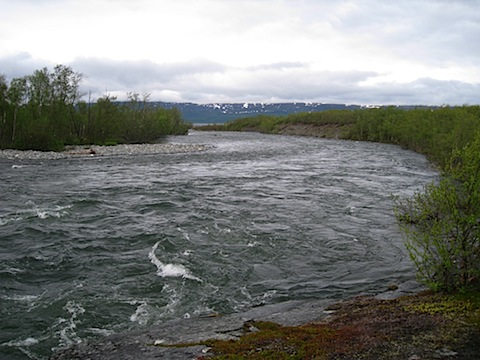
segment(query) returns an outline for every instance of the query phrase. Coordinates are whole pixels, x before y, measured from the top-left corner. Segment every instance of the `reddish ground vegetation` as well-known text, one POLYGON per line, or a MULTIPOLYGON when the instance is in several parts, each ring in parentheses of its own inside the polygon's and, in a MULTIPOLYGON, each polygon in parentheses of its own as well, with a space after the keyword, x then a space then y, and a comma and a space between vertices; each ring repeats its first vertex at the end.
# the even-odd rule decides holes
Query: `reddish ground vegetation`
POLYGON ((348 301, 336 304, 328 309, 333 312, 327 319, 321 322, 292 327, 266 322, 253 322, 246 325, 246 334, 238 340, 223 341, 213 340, 206 343, 213 348, 210 353, 202 358, 207 359, 368 359, 408 359, 412 360, 427 359, 480 359, 480 297, 478 293, 468 296, 443 295, 426 292, 413 296, 408 296, 390 300, 380 300, 370 297, 358 297, 348 301))

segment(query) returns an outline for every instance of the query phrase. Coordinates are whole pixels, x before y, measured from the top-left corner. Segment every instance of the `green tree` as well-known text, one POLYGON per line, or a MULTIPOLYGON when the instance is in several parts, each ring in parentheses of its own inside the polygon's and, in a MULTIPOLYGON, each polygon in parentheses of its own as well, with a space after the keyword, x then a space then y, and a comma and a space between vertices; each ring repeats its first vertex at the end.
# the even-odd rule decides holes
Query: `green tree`
POLYGON ((3 137, 4 135, 7 122, 8 103, 7 100, 8 84, 5 75, 1 74, 0 75, 0 148, 3 143, 3 137))
POLYGON ((27 77, 28 82, 27 90, 28 88, 28 103, 31 110, 34 118, 38 119, 44 115, 44 111, 47 106, 51 104, 52 96, 52 87, 50 83, 51 79, 49 70, 46 67, 42 69, 34 71, 33 75, 27 77))
POLYGON ((10 140, 12 144, 15 142, 17 127, 17 122, 18 112, 21 106, 25 104, 27 100, 27 78, 23 77, 24 78, 14 78, 11 82, 7 93, 7 97, 13 111, 13 116, 11 130, 11 136, 10 140))
POLYGON ((65 142, 72 137, 78 136, 81 132, 81 124, 78 118, 75 107, 82 96, 79 91, 79 85, 83 77, 82 74, 74 72, 72 68, 64 65, 57 65, 50 75, 51 95, 51 107, 49 113, 49 121, 52 132, 56 138, 61 139, 65 142))
POLYGON ((51 73, 52 95, 53 100, 67 105, 73 105, 77 103, 81 96, 79 89, 80 82, 81 82, 84 76, 80 73, 74 72, 72 68, 68 66, 60 65, 56 65, 52 74, 51 73))
POLYGON ((94 143, 117 142, 121 141, 119 134, 120 130, 121 118, 120 109, 115 103, 116 97, 106 94, 98 99, 92 110, 95 115, 94 124, 92 124, 91 135, 91 141, 94 143))

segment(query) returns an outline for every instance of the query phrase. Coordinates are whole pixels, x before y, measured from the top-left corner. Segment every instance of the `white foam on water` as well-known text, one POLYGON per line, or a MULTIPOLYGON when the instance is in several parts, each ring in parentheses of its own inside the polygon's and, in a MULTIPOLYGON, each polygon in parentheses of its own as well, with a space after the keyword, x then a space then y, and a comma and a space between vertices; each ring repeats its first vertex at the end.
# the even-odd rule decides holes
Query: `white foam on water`
POLYGON ((18 349, 21 352, 27 356, 27 358, 32 359, 39 360, 43 359, 43 358, 36 356, 33 352, 29 350, 29 348, 38 344, 41 341, 33 337, 27 337, 26 339, 20 340, 14 340, 4 343, 0 344, 0 346, 5 347, 10 347, 18 349))
POLYGON ((39 343, 39 340, 35 338, 31 337, 29 337, 23 340, 13 340, 2 344, 3 346, 16 347, 27 347, 35 345, 39 343))
POLYGON ((155 254, 155 252, 161 242, 157 242, 152 248, 149 253, 148 257, 153 265, 154 264, 157 268, 157 275, 161 277, 180 277, 197 281, 201 282, 201 279, 191 274, 189 270, 180 264, 165 264, 160 261, 155 254))
POLYGON ((169 284, 165 284, 161 290, 160 297, 167 302, 162 306, 150 306, 146 300, 134 300, 127 303, 136 306, 135 312, 129 317, 129 321, 137 323, 142 326, 148 325, 152 321, 157 321, 162 318, 169 317, 177 312, 178 305, 181 303, 182 297, 176 286, 169 284))
POLYGON ((277 290, 269 290, 261 294, 256 295, 252 295, 246 286, 244 286, 239 288, 240 293, 239 296, 230 298, 228 299, 231 303, 234 310, 238 312, 241 312, 253 307, 267 304, 271 302, 271 300, 277 297, 277 290))
POLYGON ((189 241, 191 240, 189 235, 188 232, 183 229, 179 227, 178 226, 177 230, 180 231, 186 240, 189 241))
POLYGON ((76 303, 73 301, 68 301, 63 308, 65 310, 70 314, 69 318, 58 318, 54 327, 59 327, 58 334, 59 338, 59 346, 62 347, 80 343, 82 342, 82 339, 77 335, 76 331, 77 325, 77 317, 85 313, 85 309, 81 305, 76 303))
POLYGON ((166 264, 162 266, 159 272, 159 275, 163 277, 189 277, 188 272, 188 271, 184 266, 176 264, 166 264))
POLYGON ((245 296, 248 300, 253 300, 253 299, 251 295, 246 286, 244 286, 240 288, 240 290, 241 294, 245 296))
POLYGON ((2 299, 15 301, 18 302, 33 302, 40 297, 37 295, 13 295, 11 296, 2 296, 2 299))
MULTIPOLYGON (((49 217, 49 213, 48 215, 47 211, 43 211, 38 209, 35 209, 35 213, 37 217, 41 219, 45 219, 49 217)), ((59 217, 58 215, 57 217, 59 217)))
POLYGON ((60 218, 68 214, 68 211, 65 211, 72 207, 72 205, 68 205, 66 206, 56 206, 52 208, 39 208, 37 207, 33 209, 34 215, 41 219, 54 218, 60 218))
POLYGON ((214 228, 220 232, 221 233, 222 233, 226 234, 231 233, 232 230, 231 229, 226 227, 225 228, 221 228, 215 221, 214 226, 214 228))
POLYGON ((1 273, 5 273, 13 275, 16 275, 21 273, 25 273, 26 271, 24 269, 20 269, 12 267, 9 268, 4 270, 3 269, 0 271, 1 273))
POLYGON ((263 300, 264 299, 270 299, 275 297, 277 293, 277 291, 275 290, 270 290, 266 292, 262 295, 263 300))
POLYGON ((132 322, 136 322, 142 326, 147 324, 149 317, 148 305, 147 302, 143 302, 136 308, 135 313, 130 316, 130 321, 132 322))
POLYGON ((166 295, 168 302, 163 308, 164 310, 164 315, 169 315, 175 313, 177 307, 181 300, 181 297, 178 292, 176 288, 169 285, 170 284, 165 284, 163 288, 162 289, 161 293, 166 295))
POLYGON ((182 255, 187 256, 191 256, 193 254, 193 250, 190 250, 189 249, 185 250, 182 254, 182 255))
POLYGON ((42 294, 36 295, 19 295, 15 294, 15 295, 6 296, 2 295, 0 299, 10 301, 17 302, 16 306, 23 308, 27 307, 26 308, 26 313, 30 312, 42 305, 42 302, 38 300, 41 299, 45 293, 44 291, 42 294))
POLYGON ((17 215, 18 214, 12 215, 10 213, 10 217, 4 217, 0 218, 0 226, 3 226, 8 224, 12 222, 19 221, 23 220, 23 218, 17 215))
POLYGON ((16 216, 7 220, 11 221, 18 220, 23 220, 24 216, 32 216, 36 217, 40 219, 55 218, 60 218, 69 214, 68 210, 74 206, 72 205, 66 205, 62 206, 58 205, 52 206, 39 206, 34 202, 30 200, 26 202, 27 208, 20 211, 15 214, 16 216), (24 215, 23 217, 20 215, 24 215))

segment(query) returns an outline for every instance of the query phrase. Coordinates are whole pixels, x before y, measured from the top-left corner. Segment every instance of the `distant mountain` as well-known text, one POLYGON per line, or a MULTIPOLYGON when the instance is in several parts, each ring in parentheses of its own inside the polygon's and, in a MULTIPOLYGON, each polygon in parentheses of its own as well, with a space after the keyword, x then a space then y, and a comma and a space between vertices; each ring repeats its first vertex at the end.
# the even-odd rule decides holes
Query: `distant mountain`
MULTIPOLYGON (((169 108, 177 107, 181 112, 184 120, 196 124, 213 124, 222 123, 244 117, 249 117, 259 115, 270 115, 279 116, 304 112, 317 112, 331 110, 354 110, 366 108, 376 108, 390 105, 375 106, 375 105, 366 106, 358 105, 336 104, 314 103, 295 102, 289 103, 215 103, 207 104, 185 103, 163 102, 148 102, 149 106, 169 108)), ((435 108, 437 106, 411 105, 401 105, 396 107, 404 109, 435 108)), ((119 104, 127 104, 127 102, 119 102, 119 104)))
POLYGON ((260 115, 275 115, 277 116, 303 112, 314 112, 330 110, 353 110, 362 108, 362 106, 356 105, 334 104, 312 103, 304 103, 300 102, 290 103, 224 103, 206 104, 184 103, 156 102, 152 102, 151 106, 160 106, 166 108, 177 107, 182 113, 184 120, 197 124, 205 124, 222 123, 239 118, 260 115))

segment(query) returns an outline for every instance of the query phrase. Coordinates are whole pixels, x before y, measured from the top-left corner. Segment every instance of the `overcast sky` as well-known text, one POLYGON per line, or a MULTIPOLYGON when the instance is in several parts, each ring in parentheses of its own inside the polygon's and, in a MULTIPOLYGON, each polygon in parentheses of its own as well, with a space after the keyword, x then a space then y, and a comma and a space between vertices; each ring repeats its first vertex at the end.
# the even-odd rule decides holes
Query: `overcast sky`
POLYGON ((30 74, 37 69, 64 64, 83 74, 82 90, 98 97, 106 93, 123 98, 127 92, 149 93, 152 100, 205 103, 218 102, 278 102, 297 101, 358 104, 404 104, 455 105, 480 104, 480 0, 168 0, 0 0, 0 71, 9 79, 30 74))

